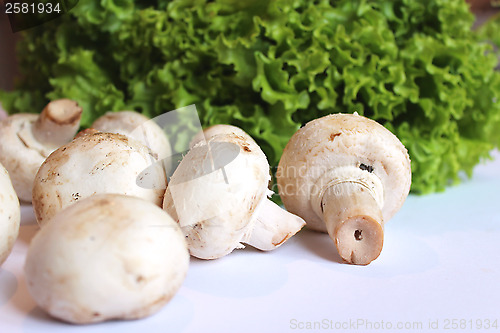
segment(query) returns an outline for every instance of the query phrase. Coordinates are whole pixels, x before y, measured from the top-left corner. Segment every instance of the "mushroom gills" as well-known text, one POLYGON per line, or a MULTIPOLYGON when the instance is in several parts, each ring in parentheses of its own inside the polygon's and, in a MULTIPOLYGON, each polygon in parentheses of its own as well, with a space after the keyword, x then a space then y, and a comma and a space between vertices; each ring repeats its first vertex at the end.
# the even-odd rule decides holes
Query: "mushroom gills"
POLYGON ((382 213, 377 202, 371 193, 364 185, 354 182, 346 181, 330 187, 324 192, 321 203, 324 218, 327 229, 330 236, 335 243, 339 254, 346 261, 353 264, 366 265, 378 257, 382 249, 384 236, 383 229, 383 220, 382 213))

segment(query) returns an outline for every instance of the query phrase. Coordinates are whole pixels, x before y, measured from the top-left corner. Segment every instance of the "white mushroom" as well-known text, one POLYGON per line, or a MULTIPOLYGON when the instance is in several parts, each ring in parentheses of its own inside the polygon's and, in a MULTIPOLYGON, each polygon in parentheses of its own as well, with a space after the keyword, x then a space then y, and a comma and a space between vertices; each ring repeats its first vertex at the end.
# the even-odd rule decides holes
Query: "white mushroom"
POLYGON ((11 252, 18 235, 20 223, 20 207, 18 198, 12 184, 7 170, 0 164, 0 265, 5 261, 11 252))
POLYGON ((128 196, 112 194, 102 194, 85 199, 55 215, 49 224, 40 230, 31 242, 26 258, 25 273, 28 289, 37 304, 52 316, 71 323, 83 324, 115 319, 136 319, 148 316, 156 312, 172 298, 181 286, 188 268, 189 255, 184 237, 178 226, 167 213, 158 207, 144 200, 128 196))
POLYGON ((36 172, 47 156, 54 150, 70 141, 78 130, 82 110, 73 100, 61 99, 50 102, 44 109, 41 114, 14 114, 0 122, 0 161, 9 172, 14 187, 20 200, 31 202, 33 182, 36 172))
POLYGON ((341 257, 349 263, 358 264, 367 264, 378 257, 382 249, 383 241, 383 226, 400 208, 408 195, 411 183, 411 175, 410 160, 406 149, 396 136, 377 122, 356 114, 335 114, 311 121, 294 134, 283 152, 276 175, 280 195, 286 208, 291 212, 303 217, 309 228, 328 233, 335 243, 341 257))
POLYGON ((262 250, 272 250, 279 246, 301 229, 305 223, 301 218, 287 212, 266 198, 272 192, 267 189, 270 178, 268 161, 260 148, 244 131, 238 135, 229 130, 229 133, 216 134, 207 138, 207 144, 199 142, 190 150, 178 166, 171 179, 164 200, 164 209, 178 222, 187 238, 190 254, 203 259, 213 259, 222 257, 237 248, 242 248, 244 243, 262 250))
POLYGON ((172 153, 170 144, 168 139, 161 127, 152 120, 137 112, 133 111, 122 111, 118 112, 109 112, 95 121, 91 127, 99 131, 122 134, 134 138, 149 148, 155 157, 166 164, 167 172, 169 171, 169 165, 168 160, 172 153))
POLYGON ((118 134, 86 131, 87 135, 80 135, 71 142, 61 147, 51 154, 41 166, 36 175, 33 190, 33 206, 37 220, 41 226, 60 210, 82 199, 96 194, 111 193, 130 195, 140 197, 161 207, 166 185, 166 176, 162 167, 150 153, 149 149, 134 139, 118 134))

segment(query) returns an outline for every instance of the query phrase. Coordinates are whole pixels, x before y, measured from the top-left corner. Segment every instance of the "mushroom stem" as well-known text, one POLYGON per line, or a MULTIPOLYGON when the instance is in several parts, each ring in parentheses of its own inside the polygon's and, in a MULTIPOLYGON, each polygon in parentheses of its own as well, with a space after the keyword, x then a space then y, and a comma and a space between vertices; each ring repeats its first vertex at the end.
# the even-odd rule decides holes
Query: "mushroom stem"
POLYGON ((83 109, 74 101, 67 99, 60 99, 51 102, 45 107, 34 125, 32 129, 34 137, 41 143, 47 146, 51 146, 55 149, 67 143, 72 139, 79 128, 80 117, 83 109))
POLYGON ((350 181, 346 181, 334 185, 326 189, 321 201, 321 207, 328 233, 336 245, 338 252, 343 259, 349 263, 362 265, 366 265, 378 257, 382 249, 383 243, 383 220, 381 210, 375 198, 368 187, 361 183, 350 181))
POLYGON ((262 202, 256 214, 254 225, 247 239, 243 241, 245 243, 260 250, 267 251, 275 249, 299 231, 300 231, 305 224, 305 221, 301 218, 283 209, 269 199, 265 198, 262 202))

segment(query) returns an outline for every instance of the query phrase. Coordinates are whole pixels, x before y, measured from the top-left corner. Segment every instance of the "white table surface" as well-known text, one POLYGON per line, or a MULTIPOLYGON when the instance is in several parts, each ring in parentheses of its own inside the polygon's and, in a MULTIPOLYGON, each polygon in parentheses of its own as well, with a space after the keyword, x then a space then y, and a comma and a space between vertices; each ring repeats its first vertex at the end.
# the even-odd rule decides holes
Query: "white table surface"
POLYGON ((221 259, 210 261, 192 259, 188 275, 181 289, 171 302, 155 315, 145 319, 133 321, 117 321, 84 326, 69 325, 52 319, 37 307, 28 293, 23 275, 23 264, 29 241, 38 230, 30 206, 24 206, 20 236, 11 255, 0 270, 0 332, 65 332, 70 328, 72 332, 267 332, 362 331, 455 332, 478 331, 494 332, 500 330, 500 204, 498 192, 500 188, 500 154, 495 152, 495 161, 482 164, 475 169, 473 178, 442 193, 423 196, 410 196, 399 213, 386 226, 384 248, 379 258, 366 267, 342 264, 328 235, 304 230, 275 251, 265 253, 249 248, 236 251, 221 259))

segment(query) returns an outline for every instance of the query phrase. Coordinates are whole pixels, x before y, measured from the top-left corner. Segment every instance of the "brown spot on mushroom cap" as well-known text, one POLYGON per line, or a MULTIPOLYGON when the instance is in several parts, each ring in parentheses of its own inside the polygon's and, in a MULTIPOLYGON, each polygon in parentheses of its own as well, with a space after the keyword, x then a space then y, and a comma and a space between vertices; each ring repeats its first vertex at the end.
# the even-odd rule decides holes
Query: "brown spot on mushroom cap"
POLYGON ((330 135, 330 141, 334 141, 336 137, 341 135, 341 133, 333 133, 331 134, 330 135))
MULTIPOLYGON (((229 134, 220 134, 217 136, 227 136, 227 140, 223 141, 230 142, 236 144, 245 152, 252 153, 253 150, 256 150, 257 151, 256 147, 258 147, 257 145, 250 136, 245 136, 232 133, 227 133, 229 134), (253 149, 252 148, 249 147, 253 147, 253 149)), ((257 152, 258 155, 261 152, 257 152)))

